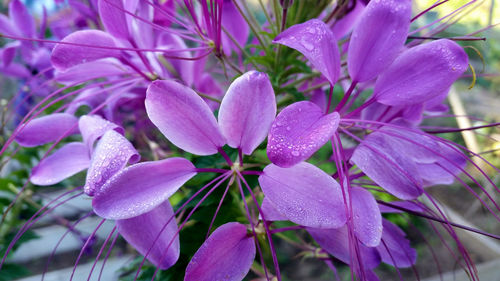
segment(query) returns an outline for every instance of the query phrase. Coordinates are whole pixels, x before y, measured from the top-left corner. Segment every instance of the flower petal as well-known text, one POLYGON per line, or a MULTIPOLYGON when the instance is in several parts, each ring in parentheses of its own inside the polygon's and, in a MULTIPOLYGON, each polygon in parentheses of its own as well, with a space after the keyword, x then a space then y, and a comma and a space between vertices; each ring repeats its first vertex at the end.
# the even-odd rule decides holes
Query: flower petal
MULTIPOLYGON (((286 217, 279 213, 276 209, 272 204, 270 200, 265 197, 264 198, 261 205, 261 209, 264 214, 266 221, 284 221, 288 220, 286 217)), ((262 220, 262 216, 260 216, 261 218, 262 220)))
POLYGON ((8 35, 12 35, 14 36, 19 35, 19 34, 9 18, 3 14, 0 14, 0 33, 2 33, 8 35))
POLYGON ((369 247, 374 247, 379 245, 382 234, 382 217, 376 201, 372 194, 363 188, 353 187, 350 190, 350 194, 352 201, 353 222, 354 232, 361 243, 369 247))
POLYGON ((418 46, 410 49, 401 54, 387 70, 379 76, 375 84, 374 92, 374 96, 378 102, 388 105, 397 106, 406 106, 425 102, 432 99, 446 91, 464 72, 468 66, 468 59, 467 55, 461 46, 450 40, 446 39, 441 39, 418 46))
POLYGON ((113 37, 103 31, 95 30, 80 30, 72 33, 62 39, 62 43, 56 44, 52 52, 51 61, 54 67, 58 70, 64 70, 76 65, 109 57, 115 57, 119 56, 120 52, 116 50, 107 48, 108 47, 116 47, 113 37), (78 44, 74 45, 70 43, 78 44))
POLYGON ((65 145, 46 158, 41 161, 37 166, 33 168, 30 180, 33 184, 42 186, 55 184, 89 167, 90 161, 88 151, 83 143, 74 142, 65 145))
POLYGON ((304 23, 295 25, 282 32, 274 39, 273 43, 281 44, 297 50, 303 54, 313 65, 317 69, 323 74, 332 85, 337 81, 340 73, 340 55, 335 37, 331 30, 323 21, 316 19, 312 19, 304 23))
POLYGON ((276 115, 276 102, 274 92, 271 84, 267 75, 256 71, 249 71, 238 78, 231 84, 224 97, 220 106, 218 118, 221 131, 225 137, 228 145, 234 148, 241 148, 244 154, 250 155, 257 146, 264 140, 268 133, 272 123, 276 115))
POLYGON ((70 114, 64 113, 55 113, 41 117, 36 118, 28 122, 20 131, 14 139, 22 146, 27 147, 32 147, 55 141, 64 136, 72 135, 78 131, 77 124, 78 121, 76 117, 70 114))
POLYGON ((355 150, 351 158, 351 162, 355 164, 368 176, 376 183, 387 191, 400 199, 409 200, 416 198, 423 192, 421 179, 418 175, 417 167, 413 160, 409 158, 400 151, 396 151, 392 149, 391 144, 387 142, 385 138, 378 137, 376 134, 370 134, 355 150))
POLYGON ((153 82, 148 88, 145 102, 147 114, 151 120, 159 129, 167 139, 180 148, 190 153, 200 155, 208 155, 216 153, 225 143, 224 138, 220 132, 215 117, 206 103, 193 90, 174 81, 169 81, 164 80, 153 82))
POLYGON ((408 127, 408 129, 386 126, 382 127, 378 132, 374 132, 377 136, 385 139, 386 143, 390 144, 391 148, 396 151, 405 151, 405 156, 419 163, 431 163, 436 161, 439 157, 435 152, 440 152, 440 148, 437 142, 432 139, 421 130, 410 127, 407 123, 399 119, 392 122, 391 123, 397 126, 408 127))
POLYGON ((109 61, 104 60, 100 61, 92 61, 87 63, 83 63, 72 67, 62 72, 57 72, 56 75, 55 80, 61 83, 67 84, 78 83, 87 77, 102 77, 108 78, 114 76, 125 74, 127 69, 124 69, 123 65, 118 65, 109 61))
POLYGON ((379 252, 383 262, 399 268, 409 267, 416 263, 417 254, 415 249, 411 248, 409 240, 405 238, 406 234, 398 227, 387 220, 383 219, 383 226, 384 230, 383 232, 382 239, 383 243, 380 244, 377 248, 378 252, 379 252))
POLYGON ((337 40, 341 39, 351 31, 355 25, 356 21, 360 18, 366 6, 366 4, 361 1, 357 1, 352 3, 356 6, 349 11, 346 15, 341 18, 336 20, 333 24, 334 24, 331 29, 335 36, 337 40))
POLYGON ((116 38, 126 40, 130 38, 129 33, 127 21, 126 16, 124 9, 123 0, 99 0, 98 5, 99 15, 104 26, 109 33, 116 38))
POLYGON ((103 184, 112 176, 125 167, 126 163, 135 163, 139 161, 140 156, 133 146, 125 137, 113 130, 108 130, 102 137, 98 143, 92 156, 92 160, 87 175, 84 190, 87 195, 92 196, 96 193, 98 193, 103 184))
POLYGON ((338 128, 340 115, 336 112, 326 115, 323 112, 316 104, 308 101, 302 101, 293 104, 282 110, 275 119, 269 132, 268 141, 267 154, 270 160, 275 164, 282 167, 289 167, 308 158, 329 140, 338 128))
POLYGON ((363 266, 372 269, 376 267, 380 264, 381 259, 379 254, 375 248, 365 246, 358 242, 352 240, 356 238, 349 240, 347 225, 345 225, 337 229, 327 229, 307 228, 307 230, 318 244, 329 253, 346 264, 350 264, 353 260, 357 263, 356 258, 361 256, 363 266), (359 250, 359 255, 354 254, 351 259, 351 252, 355 250, 356 243, 359 250))
POLYGON ((84 142, 90 152, 92 153, 95 141, 101 137, 105 133, 109 130, 115 130, 121 134, 125 133, 124 132, 123 128, 115 124, 104 119, 98 115, 83 115, 78 121, 78 125, 84 142))
POLYGON ((216 229, 197 251, 186 268, 185 281, 211 281, 215 280, 238 281, 242 280, 247 274, 254 260, 256 251, 253 237, 247 234, 247 230, 245 226, 235 222, 231 222, 223 225, 216 229))
MULTIPOLYGON (((240 46, 245 46, 249 35, 249 27, 247 23, 238 10, 237 10, 232 1, 223 1, 222 5, 221 18, 221 23, 230 35, 240 46)), ((227 32, 222 32, 221 36, 222 42, 222 47, 226 55, 230 56, 233 49, 238 54, 241 52, 240 49, 226 33, 227 32)))
POLYGON ((178 229, 172 207, 168 201, 166 201, 150 211, 136 217, 116 221, 118 231, 125 239, 129 243, 140 253, 144 255, 148 254, 147 259, 161 269, 165 270, 175 264, 179 257, 180 253, 180 249, 179 236, 177 234, 178 229), (162 232, 162 229, 168 221, 168 224, 162 232), (167 250, 170 243, 170 247, 167 250))
POLYGON ((11 0, 9 6, 9 16, 15 25, 22 35, 28 38, 34 38, 35 36, 36 28, 34 19, 29 12, 26 6, 19 0, 11 0))
MULTIPOLYGON (((401 207, 405 209, 406 209, 417 212, 425 212, 423 208, 414 202, 410 201, 391 201, 390 204, 401 207)), ((381 213, 403 213, 403 211, 386 205, 380 204, 379 207, 381 213)))
POLYGON ((196 174, 195 168, 192 163, 183 158, 171 158, 159 161, 144 162, 130 166, 122 170, 110 178, 95 195, 92 202, 94 210, 99 216, 109 219, 125 219, 137 216, 147 212, 151 210, 165 201, 186 182, 196 174))
POLYGON ((408 33, 411 17, 411 0, 387 0, 385 1, 372 1, 367 5, 353 30, 349 44, 347 61, 349 74, 354 81, 363 82, 373 79, 391 64, 403 47, 408 33))
POLYGON ((271 202, 278 212, 284 215, 291 221, 298 224, 310 227, 319 228, 337 228, 345 224, 346 220, 346 215, 341 190, 339 185, 332 177, 313 165, 305 162, 302 162, 290 168, 282 168, 272 164, 268 165, 264 170, 264 172, 259 178, 259 182, 265 195, 271 202))

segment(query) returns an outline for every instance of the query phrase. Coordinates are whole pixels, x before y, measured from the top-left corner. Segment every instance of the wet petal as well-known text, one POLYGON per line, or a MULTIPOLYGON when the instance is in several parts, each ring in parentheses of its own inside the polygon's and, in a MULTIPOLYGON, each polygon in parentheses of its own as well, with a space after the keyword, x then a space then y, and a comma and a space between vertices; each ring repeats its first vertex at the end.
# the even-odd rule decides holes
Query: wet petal
POLYGON ((180 148, 190 153, 201 155, 208 155, 216 153, 225 143, 224 138, 220 132, 215 117, 206 103, 191 89, 173 81, 157 80, 148 87, 147 94, 145 102, 147 114, 151 120, 159 129, 167 139, 180 148))
POLYGON ((141 157, 132 145, 125 137, 113 130, 108 130, 102 137, 98 143, 92 156, 92 160, 87 175, 84 190, 87 195, 92 196, 96 193, 98 193, 103 184, 112 176, 125 167, 126 163, 137 163, 141 157))
POLYGON ((330 29, 323 21, 317 19, 313 19, 304 23, 295 25, 282 32, 275 38, 273 42, 287 46, 301 52, 313 65, 317 69, 325 76, 332 85, 337 81, 340 73, 340 55, 335 37, 330 29))
POLYGON ((130 166, 122 170, 110 178, 101 188, 99 192, 95 196, 92 203, 95 212, 100 216, 109 219, 125 219, 137 216, 147 212, 151 210, 165 201, 183 185, 187 181, 196 174, 194 164, 183 158, 171 158, 159 161, 144 162, 130 166))
POLYGON ((406 51, 398 57, 390 67, 377 79, 374 90, 374 95, 377 101, 386 105, 401 106, 411 105, 425 102, 432 99, 446 91, 464 72, 468 66, 468 59, 467 55, 461 46, 450 40, 444 39, 440 39, 435 41, 417 46, 406 51))
POLYGON ((349 240, 347 225, 340 228, 336 229, 327 229, 307 228, 307 230, 319 245, 330 254, 345 263, 349 264, 358 257, 362 258, 363 266, 372 269, 376 267, 380 264, 381 259, 379 254, 375 248, 367 247, 353 239, 349 240), (355 250, 356 242, 360 253, 358 255, 351 255, 355 250))
POLYGON ((85 115, 79 118, 78 124, 83 140, 87 147, 90 152, 93 151, 93 147, 96 140, 109 130, 114 130, 122 134, 124 133, 124 129, 115 124, 104 119, 98 115, 85 115))
POLYGON ((107 48, 108 47, 116 47, 113 37, 103 31, 95 30, 83 30, 74 32, 62 39, 62 42, 79 44, 76 45, 60 43, 55 46, 52 52, 51 61, 54 67, 58 70, 64 70, 76 65, 109 57, 115 57, 119 56, 120 52, 116 50, 107 48))
POLYGON ((405 238, 406 234, 398 227, 387 220, 383 219, 383 226, 384 230, 383 232, 382 239, 383 243, 382 243, 376 248, 379 252, 383 262, 399 268, 408 267, 416 263, 417 254, 415 249, 411 248, 409 240, 405 238))
POLYGON ((305 162, 302 162, 290 168, 282 168, 272 164, 268 165, 264 170, 264 174, 259 177, 259 182, 265 195, 271 202, 278 212, 284 215, 291 221, 298 224, 310 227, 321 228, 336 228, 342 226, 346 221, 346 217, 344 204, 340 186, 332 177, 313 165, 305 162))
POLYGON ((353 30, 349 44, 347 61, 349 73, 353 81, 364 82, 374 78, 390 65, 402 49, 406 39, 410 24, 411 16, 411 0, 386 0, 384 1, 372 1, 367 5, 353 30))
POLYGON ((90 161, 88 151, 83 143, 75 142, 67 144, 40 162, 37 166, 33 168, 30 180, 34 185, 52 185, 57 183, 89 167, 90 161))
POLYGON ((55 141, 64 136, 68 136, 77 132, 78 130, 77 123, 78 121, 76 117, 70 114, 64 113, 55 113, 37 118, 30 121, 23 127, 15 138, 20 145, 26 147, 32 147, 55 141))
POLYGON ((238 281, 242 280, 247 274, 254 260, 256 251, 253 237, 247 234, 247 230, 245 226, 239 223, 232 222, 223 225, 216 229, 197 251, 188 265, 186 269, 185 281, 210 281, 217 280, 238 281))
POLYGON ((270 160, 275 164, 282 167, 289 167, 308 158, 329 140, 338 128, 340 117, 337 112, 326 115, 323 112, 316 104, 308 101, 302 101, 290 105, 280 112, 274 121, 269 132, 268 141, 267 154, 270 160))
POLYGON ((11 0, 9 6, 9 16, 15 25, 22 35, 28 38, 34 38, 36 30, 35 22, 33 18, 24 4, 19 0, 11 0))
POLYGON ((352 211, 354 216, 353 220, 354 232, 361 243, 369 247, 374 247, 379 245, 382 234, 382 217, 376 201, 372 194, 363 188, 354 187, 350 189, 350 195, 352 199, 352 211))
POLYGON ((225 136, 228 145, 234 148, 241 148, 244 154, 250 155, 257 146, 264 140, 268 133, 276 114, 276 103, 273 89, 268 77, 266 74, 254 71, 250 71, 237 78, 230 86, 225 95, 220 106, 218 118, 222 134, 225 136))
POLYGON ((126 16, 124 9, 123 0, 99 0, 98 3, 99 15, 104 26, 109 33, 113 36, 117 38, 125 40, 129 39, 129 33, 127 21, 126 16))
POLYGON ((418 175, 417 167, 413 160, 407 157, 399 151, 391 150, 391 143, 387 143, 384 138, 377 137, 377 135, 371 134, 356 148, 350 161, 355 164, 371 179, 380 186, 395 196, 401 199, 408 200, 416 198, 422 193, 422 184, 421 179, 418 175))
POLYGON ((172 207, 168 201, 166 201, 148 212, 133 218, 116 221, 118 231, 125 239, 129 243, 140 253, 144 255, 148 254, 147 259, 161 269, 165 270, 175 264, 179 257, 180 251, 179 235, 176 236, 178 229, 175 218, 171 219, 174 215, 172 207), (168 224, 162 232, 162 229, 168 221, 168 224), (159 239, 157 234, 160 234, 159 239), (170 246, 167 251, 169 244, 170 246))
MULTIPOLYGON (((284 221, 288 220, 286 217, 279 213, 276 209, 272 204, 271 201, 264 197, 264 198, 261 205, 261 209, 264 214, 266 221, 284 221)), ((262 216, 259 217, 262 219, 262 216)))

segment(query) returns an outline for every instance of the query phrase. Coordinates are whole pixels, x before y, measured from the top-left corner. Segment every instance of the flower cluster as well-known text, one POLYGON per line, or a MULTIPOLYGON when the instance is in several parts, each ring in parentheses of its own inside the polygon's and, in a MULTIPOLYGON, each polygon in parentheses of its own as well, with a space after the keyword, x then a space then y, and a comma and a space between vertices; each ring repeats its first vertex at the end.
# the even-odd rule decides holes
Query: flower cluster
MULTIPOLYGON (((463 77, 469 66, 469 57, 456 40, 434 38, 438 28, 417 39, 411 37, 413 24, 423 13, 413 17, 411 0, 336 1, 274 1, 272 14, 261 1, 265 20, 257 20, 244 1, 215 0, 205 1, 133 1, 117 0, 69 1, 70 9, 43 19, 39 26, 19 0, 11 0, 8 17, 1 15, 1 36, 9 40, 1 50, 0 72, 21 79, 21 92, 11 100, 11 132, 0 153, 6 154, 17 146, 32 147, 53 143, 49 150, 32 169, 28 181, 35 186, 54 186, 86 170, 81 196, 91 197, 93 214, 114 222, 116 231, 144 258, 137 269, 136 280, 147 259, 156 269, 151 279, 160 271, 189 280, 243 280, 247 275, 264 280, 285 280, 286 272, 281 272, 277 240, 291 243, 307 255, 325 262, 339 279, 336 267, 348 266, 352 279, 379 280, 375 270, 382 262, 397 269, 413 267, 418 255, 403 230, 385 214, 407 213, 439 222, 456 242, 466 270, 476 279, 472 261, 442 210, 426 188, 458 181, 480 200, 484 200, 462 178, 478 181, 465 170, 468 162, 498 189, 476 163, 470 160, 466 148, 427 132, 421 124, 425 117, 447 113, 445 100, 454 82, 463 77), (183 242, 183 233, 203 233, 196 242, 183 242), (188 243, 196 246, 197 251, 184 250, 188 243)), ((50 208, 44 205, 14 237, 2 261, 24 232, 50 208)), ((482 190, 490 202, 484 204, 493 214, 500 209, 487 191, 482 190)), ((89 246, 90 236, 82 249, 81 256, 89 246)))

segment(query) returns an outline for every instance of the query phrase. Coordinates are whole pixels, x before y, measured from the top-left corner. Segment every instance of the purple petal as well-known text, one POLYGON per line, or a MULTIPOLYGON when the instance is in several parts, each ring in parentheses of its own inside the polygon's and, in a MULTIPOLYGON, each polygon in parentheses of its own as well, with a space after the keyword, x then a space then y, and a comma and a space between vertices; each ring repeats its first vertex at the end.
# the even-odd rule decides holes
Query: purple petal
MULTIPOLYGON (((247 23, 239 12, 234 5, 232 1, 223 1, 222 5, 221 18, 221 23, 230 35, 241 46, 245 46, 247 40, 249 35, 249 28, 247 23)), ((222 42, 222 46, 225 54, 229 56, 231 55, 232 50, 240 54, 240 50, 236 44, 230 38, 226 33, 227 32, 222 31, 221 36, 222 42)))
POLYGON ((8 67, 4 67, 1 63, 0 66, 0 72, 4 75, 11 76, 11 77, 28 79, 32 77, 32 76, 31 72, 27 70, 25 66, 19 63, 13 62, 11 63, 10 63, 8 67))
POLYGON ((88 171, 84 190, 87 195, 92 196, 96 193, 98 193, 103 184, 112 176, 125 167, 126 163, 135 163, 139 161, 140 156, 133 146, 125 137, 113 130, 110 130, 106 132, 98 143, 92 156, 92 160, 88 171))
POLYGON ((92 61, 87 63, 83 63, 72 67, 62 72, 57 72, 55 77, 56 81, 67 84, 71 84, 76 82, 80 82, 88 77, 99 77, 108 78, 112 76, 122 75, 122 74, 126 73, 122 65, 118 65, 107 61, 92 61))
POLYGON ((157 80, 148 87, 145 103, 147 113, 150 119, 159 129, 167 139, 180 148, 190 153, 200 155, 210 155, 216 153, 225 143, 224 138, 220 132, 215 117, 206 103, 193 90, 174 81, 157 80))
POLYGON ((354 187, 350 189, 350 194, 352 201, 353 223, 355 233, 360 242, 369 247, 374 247, 379 245, 382 234, 382 217, 376 201, 372 194, 363 188, 354 187))
POLYGON ((19 0, 11 0, 9 6, 9 16, 15 25, 22 35, 28 38, 34 38, 36 30, 35 22, 33 18, 24 4, 19 0))
POLYGON ((179 257, 180 249, 179 236, 177 234, 178 229, 175 218, 171 219, 174 215, 172 207, 168 201, 166 201, 148 212, 133 218, 116 221, 118 231, 125 239, 129 243, 140 253, 144 255, 148 254, 147 259, 159 268, 164 270, 175 264, 179 257), (162 232, 162 229, 168 221, 168 224, 162 232), (157 234, 160 234, 159 239, 157 234), (167 251, 169 244, 170 246, 167 251))
POLYGON ((284 221, 288 220, 286 217, 279 213, 276 209, 272 204, 270 200, 268 200, 266 196, 264 198, 261 205, 261 209, 264 214, 264 216, 266 221, 284 221))
POLYGON ((289 28, 278 35, 273 42, 287 46, 301 52, 313 65, 317 69, 325 76, 332 85, 337 81, 340 73, 340 55, 335 37, 330 29, 323 21, 316 19, 312 19, 302 24, 297 24, 289 28))
POLYGON ((290 167, 308 158, 329 140, 338 128, 340 117, 337 111, 327 115, 315 104, 308 101, 302 101, 293 104, 282 110, 275 119, 269 132, 268 141, 267 154, 270 160, 275 164, 282 167, 290 167))
POLYGON ((221 131, 225 137, 228 145, 234 148, 241 148, 244 154, 250 155, 257 146, 264 140, 268 133, 272 123, 276 115, 276 103, 273 89, 267 74, 254 71, 250 71, 237 78, 230 86, 225 95, 220 106, 218 118, 221 131))
POLYGON ((62 39, 62 43, 56 44, 52 52, 51 61, 54 67, 58 70, 64 70, 83 63, 109 57, 115 57, 119 56, 120 52, 108 47, 116 47, 113 37, 103 31, 95 30, 82 30, 74 32, 62 39), (78 45, 68 44, 63 44, 66 43, 73 43, 78 45))
POLYGON ((17 30, 12 23, 9 18, 2 14, 0 14, 0 33, 2 33, 8 35, 14 35, 12 36, 20 35, 17 31, 17 30))
MULTIPOLYGON (((195 75, 195 73, 193 69, 195 65, 195 61, 183 59, 169 59, 169 61, 172 65, 175 70, 171 72, 175 72, 180 76, 186 85, 191 85, 200 78, 195 75)), ((172 49, 176 50, 189 49, 185 42, 182 38, 174 34, 167 33, 163 33, 158 39, 160 46, 165 49, 172 49)), ((182 52, 176 52, 175 55, 181 57, 190 58, 194 55, 189 51, 184 51, 182 52)))
MULTIPOLYGON (((206 95, 211 96, 217 98, 222 98, 223 92, 218 82, 209 74, 205 72, 200 74, 198 78, 195 82, 195 88, 199 91, 206 95)), ((210 109, 213 111, 219 108, 220 104, 214 101, 207 98, 203 98, 205 102, 209 105, 210 109)))
MULTIPOLYGON (((391 201, 390 204, 404 208, 410 210, 417 212, 424 212, 424 210, 420 206, 415 203, 411 201, 391 201)), ((381 213, 403 213, 403 211, 389 206, 380 204, 379 207, 381 213)))
POLYGON ((468 59, 467 55, 461 46, 450 40, 444 39, 434 41, 410 49, 401 54, 387 70, 377 79, 374 90, 374 95, 377 101, 386 105, 401 106, 411 105, 425 102, 432 99, 446 91, 464 72, 468 66, 468 59))
POLYGON ((90 161, 88 151, 83 143, 75 142, 67 144, 40 162, 37 166, 33 168, 30 180, 34 185, 52 185, 57 183, 89 167, 90 161))
POLYGON ((413 160, 409 158, 400 151, 391 150, 391 143, 387 143, 385 138, 378 137, 376 134, 371 134, 356 148, 350 160, 355 164, 368 176, 377 184, 395 196, 401 199, 408 200, 416 198, 422 193, 422 184, 421 179, 418 175, 417 167, 413 160))
POLYGON ((8 67, 15 57, 17 49, 19 48, 20 44, 19 42, 13 42, 15 43, 6 44, 3 49, 0 49, 0 57, 2 58, 2 62, 4 67, 8 67))
POLYGON ((247 228, 243 225, 238 223, 232 222, 223 225, 216 229, 197 251, 187 266, 184 281, 211 281, 215 280, 236 281, 242 280, 247 274, 254 260, 256 251, 254 241, 252 236, 247 234, 247 228))
POLYGON ((123 128, 113 123, 108 121, 97 115, 85 115, 79 118, 78 124, 83 140, 87 147, 90 152, 93 151, 93 147, 96 140, 101 137, 105 133, 110 130, 114 130, 122 134, 124 133, 123 128))
POLYGON ((460 174, 466 166, 467 161, 464 155, 441 143, 437 143, 439 144, 431 149, 440 152, 441 156, 437 157, 436 163, 418 163, 417 165, 419 173, 423 180, 425 186, 428 186, 440 184, 450 184, 454 182, 456 176, 460 174))
POLYGON ((408 127, 408 129, 385 126, 380 129, 380 132, 375 132, 376 135, 385 139, 386 143, 390 144, 391 148, 396 151, 405 151, 405 155, 417 162, 422 163, 430 163, 434 162, 440 157, 435 153, 440 151, 438 143, 425 134, 423 131, 409 127, 409 125, 401 120, 396 120, 390 123, 403 127, 408 127))
POLYGON ((313 165, 305 162, 302 162, 290 168, 282 168, 272 164, 268 165, 264 170, 264 172, 259 178, 259 182, 266 197, 275 207, 277 211, 285 216, 291 221, 298 224, 310 227, 319 228, 337 228, 345 224, 346 220, 346 216, 342 193, 339 185, 332 177, 313 165))
POLYGON ((382 238, 383 243, 380 244, 377 248, 378 252, 379 252, 383 262, 399 268, 408 267, 415 264, 417 256, 415 249, 411 248, 409 240, 405 238, 406 234, 398 227, 387 220, 383 219, 383 229, 384 227, 382 238))
POLYGON ((84 90, 70 102, 69 106, 66 108, 65 112, 71 114, 75 114, 81 106, 86 106, 90 109, 93 109, 105 102, 107 95, 104 94, 103 89, 99 88, 90 88, 84 90))
POLYGON ((367 5, 353 30, 349 44, 347 61, 349 73, 353 80, 359 82, 364 82, 374 78, 390 65, 402 49, 406 39, 410 24, 411 14, 411 0, 388 0, 386 1, 372 1, 367 5))
POLYGON ((351 237, 351 240, 349 239, 347 226, 342 226, 341 228, 335 229, 327 229, 307 228, 307 230, 319 245, 330 254, 347 264, 351 264, 351 261, 355 261, 355 265, 358 262, 356 258, 361 257, 363 266, 372 269, 376 267, 380 264, 381 259, 379 254, 375 248, 367 247, 358 242, 354 241, 355 237, 351 237), (359 255, 354 254, 351 258, 351 253, 355 253, 356 242, 359 250, 359 255))
POLYGON ((130 166, 122 170, 110 178, 101 188, 99 192, 95 196, 92 203, 95 212, 100 216, 109 219, 125 219, 137 216, 147 212, 164 202, 186 182, 196 174, 195 168, 192 163, 183 158, 170 158, 160 161, 144 162, 130 166))
POLYGON ((20 145, 26 147, 31 147, 40 145, 51 142, 56 141, 64 136, 68 136, 77 132, 78 131, 77 124, 78 121, 76 117, 70 114, 64 113, 54 113, 49 115, 33 119, 26 124, 15 138, 20 145))
POLYGON ((98 3, 99 14, 102 22, 107 31, 113 36, 120 39, 127 40, 130 38, 129 33, 127 21, 126 14, 124 10, 123 0, 99 0, 98 3))
POLYGON ((340 19, 336 20, 333 25, 332 30, 337 40, 339 40, 349 33, 352 29, 357 21, 360 17, 366 6, 362 1, 354 2, 355 6, 353 9, 348 12, 345 16, 340 19))

